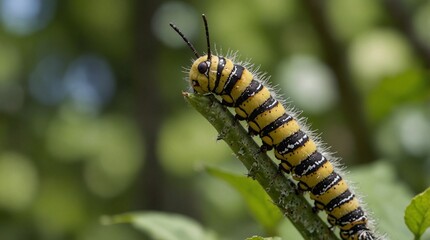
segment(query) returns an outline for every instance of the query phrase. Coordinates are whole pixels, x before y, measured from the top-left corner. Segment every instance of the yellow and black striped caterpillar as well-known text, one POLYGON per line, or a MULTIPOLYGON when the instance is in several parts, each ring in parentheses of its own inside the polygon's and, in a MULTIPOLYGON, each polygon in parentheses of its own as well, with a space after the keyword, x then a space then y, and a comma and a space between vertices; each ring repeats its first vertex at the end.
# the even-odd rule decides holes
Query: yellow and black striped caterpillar
POLYGON ((281 161, 280 168, 286 172, 292 174, 293 179, 298 180, 298 190, 310 192, 310 198, 315 201, 314 210, 324 210, 328 215, 328 221, 331 225, 340 227, 340 235, 342 239, 351 240, 367 240, 376 239, 369 227, 368 219, 357 198, 351 191, 345 181, 335 170, 334 166, 318 149, 316 142, 306 131, 297 119, 287 112, 285 107, 268 87, 245 67, 225 57, 211 55, 208 27, 206 19, 203 15, 206 32, 208 50, 207 55, 200 56, 193 46, 174 24, 169 24, 184 40, 194 53, 197 58, 189 71, 189 80, 195 92, 202 94, 214 94, 220 96, 224 105, 235 109, 237 119, 247 121, 250 134, 259 135, 263 142, 262 151, 274 150, 275 157, 281 161))

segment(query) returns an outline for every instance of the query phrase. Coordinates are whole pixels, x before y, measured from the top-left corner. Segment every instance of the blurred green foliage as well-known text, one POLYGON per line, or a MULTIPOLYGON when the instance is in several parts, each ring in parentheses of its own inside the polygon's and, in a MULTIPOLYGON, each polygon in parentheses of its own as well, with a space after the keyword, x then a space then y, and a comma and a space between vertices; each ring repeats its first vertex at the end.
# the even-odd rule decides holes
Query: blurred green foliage
MULTIPOLYGON (((224 143, 216 141, 216 132, 182 100, 181 91, 189 88, 182 72, 188 67, 193 56, 180 37, 167 25, 172 21, 186 34, 200 52, 206 51, 204 32, 199 14, 206 13, 214 49, 223 54, 237 50, 241 60, 248 60, 272 77, 269 81, 299 109, 335 153, 342 158, 342 165, 359 165, 348 168, 350 177, 374 214, 381 231, 407 239, 412 237, 401 219, 404 210, 411 197, 430 186, 430 153, 429 64, 424 51, 417 49, 409 33, 398 27, 397 21, 408 21, 415 36, 429 48, 430 2, 421 0, 401 1, 411 13, 410 18, 397 19, 385 1, 357 0, 349 1, 327 0, 324 11, 340 47, 330 50, 322 42, 305 1, 281 0, 198 1, 30 0, 0 0, 0 239, 93 239, 142 239, 141 233, 126 225, 100 226, 99 216, 139 210, 153 210, 178 213, 188 216, 222 239, 242 239, 255 235, 266 236, 265 230, 250 215, 239 194, 198 167, 209 164, 243 174, 247 173, 224 143), (337 84, 340 80, 327 58, 340 50, 344 51, 346 68, 351 77, 349 82, 359 97, 352 102, 361 107, 368 137, 360 140, 351 128, 347 114, 341 106, 346 100, 337 84), (363 141, 374 148, 373 159, 363 159, 358 147, 363 141)), ((280 236, 290 236, 288 223, 283 221, 278 230, 280 236)))
POLYGON ((257 182, 246 176, 238 175, 223 171, 219 169, 213 168, 207 168, 207 172, 216 177, 225 181, 238 192, 239 192, 245 201, 250 212, 254 217, 264 228, 265 232, 271 235, 277 232, 276 229, 282 219, 282 215, 278 208, 272 203, 270 198, 267 194, 257 182))
POLYGON ((180 240, 184 239, 195 240, 216 240, 214 233, 204 229, 201 225, 194 220, 182 215, 170 213, 152 212, 137 212, 128 214, 115 215, 111 217, 105 216, 101 220, 106 224, 129 223, 138 229, 147 234, 149 238, 153 239, 180 240))

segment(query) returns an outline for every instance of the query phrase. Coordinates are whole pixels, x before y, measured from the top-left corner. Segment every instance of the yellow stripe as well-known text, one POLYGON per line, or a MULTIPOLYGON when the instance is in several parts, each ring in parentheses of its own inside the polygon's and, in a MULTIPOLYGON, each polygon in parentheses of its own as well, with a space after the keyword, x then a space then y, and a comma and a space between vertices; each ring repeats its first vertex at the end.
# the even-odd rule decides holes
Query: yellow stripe
POLYGON ((316 151, 316 143, 309 139, 305 144, 294 151, 283 155, 282 158, 283 159, 289 162, 292 166, 296 166, 314 152, 316 151))
MULTIPOLYGON (((285 169, 283 170, 290 171, 291 169, 285 162, 281 162, 281 166, 285 169)), ((276 156, 276 152, 275 150, 275 154, 276 156)))
MULTIPOLYGON (((348 187, 345 181, 343 179, 335 185, 333 186, 324 193, 320 195, 317 196, 311 193, 310 196, 311 199, 321 202, 324 205, 326 205, 332 200, 348 189, 348 187)), ((324 179, 320 179, 321 181, 324 179)))
POLYGON ((276 145, 280 143, 285 138, 290 136, 299 130, 300 130, 300 127, 297 121, 293 119, 293 120, 290 121, 277 128, 272 131, 266 136, 262 136, 262 141, 268 145, 276 145))
POLYGON ((359 207, 359 203, 357 198, 354 197, 354 199, 346 203, 345 203, 338 207, 334 209, 330 212, 330 216, 331 215, 337 219, 339 219, 347 214, 351 212, 359 207))
MULTIPOLYGON (((237 80, 237 81, 231 91, 231 92, 225 95, 221 95, 222 98, 228 103, 232 103, 236 101, 240 96, 242 93, 251 82, 253 78, 253 75, 246 69, 244 69, 241 78, 237 80)), ((220 82, 219 87, 218 85, 217 91, 221 92, 225 85, 227 81, 228 77, 232 70, 232 69, 229 68, 225 75, 220 82)), ((227 60, 227 62, 226 67, 228 66, 227 65, 233 67, 233 62, 232 64, 231 60, 227 60)), ((237 113, 242 117, 246 117, 243 112, 239 112, 241 113, 237 113)), ((224 70, 223 73, 224 75, 224 70)))
POLYGON ((334 168, 332 164, 328 161, 327 161, 316 171, 310 174, 300 177, 297 176, 293 174, 293 178, 298 181, 305 183, 308 187, 312 188, 328 176, 334 171, 334 168))
POLYGON ((274 121, 285 113, 285 110, 282 104, 278 104, 278 105, 271 109, 269 109, 260 114, 255 118, 253 122, 248 123, 255 131, 260 132, 264 127, 268 125, 272 122, 274 121))
POLYGON ((230 94, 231 96, 234 100, 235 101, 239 98, 242 93, 251 82, 253 78, 253 75, 246 69, 245 68, 242 74, 242 77, 237 81, 230 94))
MULTIPOLYGON (((353 227, 357 225, 367 224, 365 223, 367 223, 367 219, 362 219, 364 220, 351 222, 343 226, 339 226, 340 229, 345 231, 349 230, 353 227)), ((355 239, 360 240, 357 238, 352 238, 355 239)))
POLYGON ((248 98, 247 100, 242 103, 239 107, 244 110, 248 117, 257 107, 258 107, 263 104, 266 100, 270 98, 271 94, 269 90, 265 87, 263 87, 260 91, 253 96, 248 98))
POLYGON ((210 89, 213 89, 214 87, 214 82, 216 81, 217 71, 219 59, 217 56, 212 56, 211 61, 211 63, 209 73, 209 81, 210 89))

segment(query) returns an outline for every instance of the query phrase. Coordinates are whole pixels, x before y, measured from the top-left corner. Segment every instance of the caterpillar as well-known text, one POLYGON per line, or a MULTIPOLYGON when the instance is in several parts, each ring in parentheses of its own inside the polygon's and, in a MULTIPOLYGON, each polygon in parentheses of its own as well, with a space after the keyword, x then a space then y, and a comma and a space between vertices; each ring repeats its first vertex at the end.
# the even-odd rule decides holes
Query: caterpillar
POLYGON ((370 229, 368 218, 359 201, 346 182, 337 171, 333 163, 319 149, 317 142, 295 116, 288 113, 282 101, 278 99, 270 88, 259 77, 244 66, 237 64, 225 57, 212 55, 210 45, 208 25, 205 15, 201 15, 205 26, 207 45, 207 54, 201 56, 181 31, 173 23, 169 24, 182 38, 197 58, 193 63, 189 71, 189 81, 194 92, 201 94, 212 94, 220 96, 223 105, 234 108, 236 119, 246 121, 248 125, 248 132, 252 135, 258 135, 262 141, 261 151, 274 150, 275 157, 280 161, 279 168, 287 173, 291 174, 293 179, 298 182, 297 187, 299 191, 310 193, 310 197, 314 202, 314 210, 318 211, 323 210, 327 213, 330 226, 337 226, 340 230, 340 237, 345 240, 372 240, 376 238, 370 229))

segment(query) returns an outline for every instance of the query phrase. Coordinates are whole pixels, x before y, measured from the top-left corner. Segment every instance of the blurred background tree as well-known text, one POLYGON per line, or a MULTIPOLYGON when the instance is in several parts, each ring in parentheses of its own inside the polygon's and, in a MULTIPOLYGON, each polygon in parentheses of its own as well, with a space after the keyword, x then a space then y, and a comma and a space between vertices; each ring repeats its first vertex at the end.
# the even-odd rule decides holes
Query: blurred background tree
POLYGON ((271 82, 299 109, 322 138, 349 168, 351 174, 379 221, 382 232, 396 229, 407 234, 402 218, 403 211, 410 197, 430 185, 430 110, 429 106, 430 28, 430 2, 421 0, 387 0, 267 1, 260 0, 220 1, 44 0, 0 0, 0 239, 118 239, 127 240, 142 239, 142 234, 127 226, 100 226, 100 215, 140 210, 155 210, 180 213, 194 218, 224 239, 241 239, 263 231, 251 218, 238 194, 219 181, 198 170, 200 165, 212 165, 247 174, 224 143, 216 142, 216 133, 209 124, 182 100, 181 91, 188 89, 183 72, 193 55, 167 23, 174 21, 201 52, 206 49, 200 14, 205 13, 208 17, 212 40, 220 54, 238 50, 242 60, 247 59, 271 76, 271 82))

